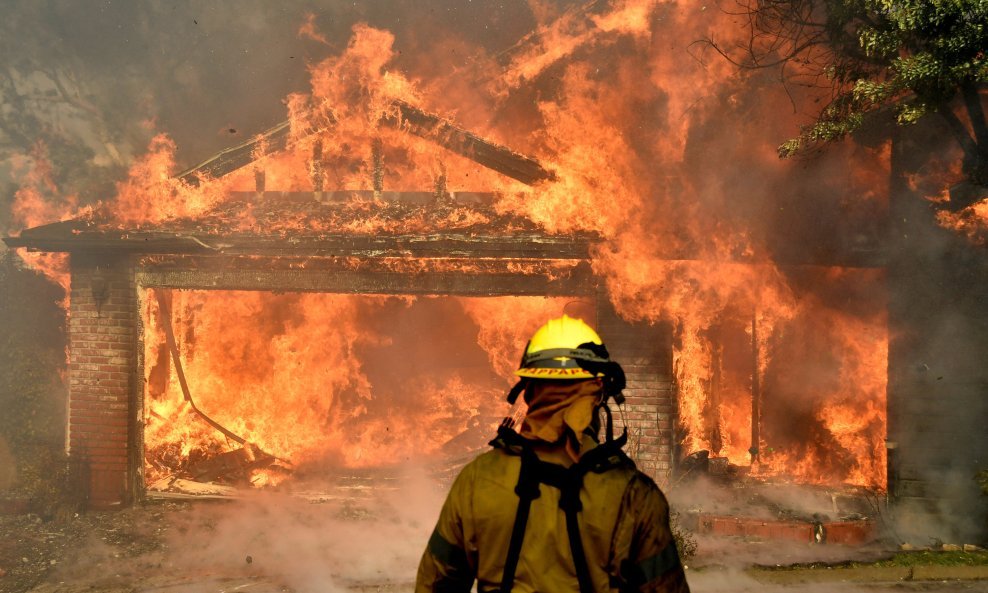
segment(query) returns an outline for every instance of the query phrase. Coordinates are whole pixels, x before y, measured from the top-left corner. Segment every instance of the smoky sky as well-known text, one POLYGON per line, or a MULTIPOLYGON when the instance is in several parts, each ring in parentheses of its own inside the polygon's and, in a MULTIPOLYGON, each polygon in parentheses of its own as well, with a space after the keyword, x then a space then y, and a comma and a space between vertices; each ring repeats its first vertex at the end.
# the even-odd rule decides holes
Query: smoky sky
MULTIPOLYGON (((416 61, 410 59, 439 38, 459 37, 486 52, 498 53, 534 28, 534 16, 525 1, 489 2, 421 2, 380 0, 356 2, 264 1, 94 1, 90 2, 5 0, 0 11, 0 86, 3 108, 0 118, 0 180, 4 214, 0 226, 6 226, 10 202, 17 183, 8 160, 13 154, 28 154, 39 140, 45 142, 60 191, 79 194, 83 201, 112 198, 112 181, 121 177, 131 157, 142 152, 153 132, 166 132, 177 142, 177 166, 184 169, 285 119, 285 96, 308 90, 307 65, 345 49, 353 24, 360 22, 396 32, 396 69, 406 69, 416 61), (326 43, 297 33, 308 17, 326 43)), ((472 58, 467 52, 449 51, 445 68, 461 67, 472 58)))
MULTIPOLYGON (((840 164, 856 156, 847 152, 806 163, 779 164, 771 154, 774 145, 796 131, 815 105, 802 90, 790 101, 773 73, 724 76, 718 88, 682 113, 670 108, 671 80, 643 81, 655 56, 664 56, 683 71, 724 70, 725 62, 697 40, 707 34, 702 24, 713 12, 681 16, 691 5, 661 4, 652 12, 653 32, 647 52, 625 38, 605 47, 592 43, 496 100, 462 89, 478 77, 477 68, 506 66, 509 50, 538 26, 572 7, 569 3, 548 1, 462 2, 447 1, 283 2, 110 1, 94 2, 6 0, 0 45, 0 90, 4 106, 0 120, 0 229, 19 231, 9 218, 13 194, 24 178, 13 156, 30 154, 43 142, 59 194, 78 195, 82 203, 111 199, 129 164, 146 150, 150 136, 163 131, 176 141, 176 170, 183 170, 286 119, 285 97, 310 90, 307 66, 344 51, 356 22, 391 31, 395 35, 393 68, 428 90, 428 103, 473 129, 511 130, 494 139, 527 154, 546 154, 538 102, 559 100, 560 85, 571 63, 585 63, 589 77, 604 88, 595 107, 639 157, 634 175, 652 205, 645 213, 679 250, 666 256, 689 256, 700 248, 695 231, 686 241, 672 238, 682 230, 667 221, 688 218, 710 221, 699 237, 733 232, 768 246, 778 260, 798 263, 835 259, 833 253, 873 248, 879 228, 873 201, 860 200, 854 209, 834 197, 856 192, 840 164), (670 171, 653 152, 683 120, 690 122, 680 171, 670 171), (315 35, 300 34, 300 26, 310 21, 315 35), (690 25, 690 32, 676 31, 676 18, 690 25)), ((724 33, 737 37, 743 24, 730 22, 724 33)), ((608 3, 588 3, 595 10, 605 10, 608 3)))

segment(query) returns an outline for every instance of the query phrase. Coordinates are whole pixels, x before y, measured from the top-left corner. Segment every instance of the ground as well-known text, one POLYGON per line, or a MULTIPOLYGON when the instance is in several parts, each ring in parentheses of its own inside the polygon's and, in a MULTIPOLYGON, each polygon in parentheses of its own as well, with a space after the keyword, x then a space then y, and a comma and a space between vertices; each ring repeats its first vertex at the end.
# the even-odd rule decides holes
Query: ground
MULTIPOLYGON (((161 499, 118 511, 80 513, 46 520, 27 514, 0 516, 0 593, 69 593, 276 592, 411 591, 415 566, 432 526, 432 516, 441 492, 395 493, 390 500, 365 501, 276 495, 249 496, 235 500, 183 502, 161 499)), ((884 571, 867 563, 890 554, 879 544, 857 548, 719 538, 700 538, 698 555, 689 562, 688 575, 693 592, 782 591, 822 593, 939 591, 948 592, 988 591, 988 565, 979 574, 933 574, 929 579, 920 574, 884 571), (844 567, 831 564, 848 560, 860 560, 860 567, 844 567), (757 565, 784 569, 751 568, 757 565)))

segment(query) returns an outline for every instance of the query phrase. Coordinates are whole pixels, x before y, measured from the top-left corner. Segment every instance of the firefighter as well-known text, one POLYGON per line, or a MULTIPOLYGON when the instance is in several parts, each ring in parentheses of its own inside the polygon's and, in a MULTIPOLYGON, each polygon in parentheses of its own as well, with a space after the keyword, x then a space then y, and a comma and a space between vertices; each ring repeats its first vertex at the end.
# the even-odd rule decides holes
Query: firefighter
POLYGON ((689 589, 670 528, 668 503, 659 488, 622 451, 627 435, 614 439, 608 400, 623 403, 624 372, 610 357, 599 335, 584 322, 565 315, 544 324, 530 339, 517 373, 519 380, 507 398, 511 404, 522 394, 529 408, 518 432, 507 418, 487 451, 466 466, 456 478, 418 568, 416 592, 469 592, 476 579, 478 592, 661 592, 688 593, 689 589), (599 443, 600 411, 606 418, 605 440, 599 443))

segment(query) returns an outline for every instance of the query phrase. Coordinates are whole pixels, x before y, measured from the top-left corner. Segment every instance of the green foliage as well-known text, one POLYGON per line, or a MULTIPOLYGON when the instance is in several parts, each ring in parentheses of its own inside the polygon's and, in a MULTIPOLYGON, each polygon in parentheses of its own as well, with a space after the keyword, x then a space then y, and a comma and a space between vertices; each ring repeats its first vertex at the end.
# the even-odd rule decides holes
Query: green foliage
MULTIPOLYGON (((840 139, 860 127, 866 115, 888 108, 894 111, 898 124, 910 124, 941 109, 964 87, 975 88, 988 82, 988 0, 822 0, 810 3, 812 12, 825 14, 825 23, 819 30, 813 27, 778 29, 806 37, 809 42, 801 47, 825 42, 831 50, 825 72, 833 82, 835 92, 831 102, 820 114, 816 122, 804 129, 798 137, 784 142, 778 149, 781 156, 789 157, 812 144, 840 139)), ((795 0, 788 2, 768 2, 777 8, 772 17, 783 20, 793 19, 805 13, 807 2, 795 0)))
POLYGON ((984 552, 944 551, 930 551, 925 550, 912 552, 897 552, 892 558, 876 562, 875 566, 928 566, 932 565, 947 566, 983 566, 988 565, 988 553, 984 552))

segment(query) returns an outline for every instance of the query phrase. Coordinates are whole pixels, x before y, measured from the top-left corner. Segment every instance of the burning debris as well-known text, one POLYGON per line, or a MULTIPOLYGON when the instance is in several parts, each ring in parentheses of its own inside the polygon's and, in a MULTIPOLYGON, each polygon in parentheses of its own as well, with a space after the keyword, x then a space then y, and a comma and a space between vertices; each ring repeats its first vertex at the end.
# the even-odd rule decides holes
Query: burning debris
MULTIPOLYGON (((288 468, 274 465, 278 461, 283 461, 253 445, 214 420, 195 405, 183 368, 179 351, 171 323, 170 307, 166 298, 162 293, 157 293, 158 310, 165 321, 162 325, 166 339, 167 346, 182 393, 184 401, 195 415, 230 441, 239 444, 242 448, 219 453, 200 460, 189 459, 187 467, 182 468, 182 474, 198 482, 208 482, 221 481, 245 485, 249 484, 252 473, 257 470, 269 470, 273 467, 279 467, 281 471, 288 472, 288 468)), ((170 466, 169 461, 176 461, 164 459, 158 462, 149 462, 161 469, 170 466)), ((176 466, 185 465, 180 458, 176 466)), ((175 484, 173 480, 168 483, 168 488, 175 484)), ((159 419, 165 419, 152 411, 159 419)))

